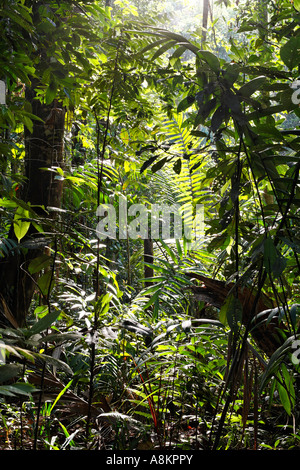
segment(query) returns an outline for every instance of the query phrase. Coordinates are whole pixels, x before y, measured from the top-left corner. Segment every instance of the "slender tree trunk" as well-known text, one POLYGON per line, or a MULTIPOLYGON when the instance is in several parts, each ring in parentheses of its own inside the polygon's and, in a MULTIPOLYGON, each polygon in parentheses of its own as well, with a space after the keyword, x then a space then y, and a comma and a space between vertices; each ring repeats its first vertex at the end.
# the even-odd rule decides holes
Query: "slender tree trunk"
MULTIPOLYGON (((153 277, 153 268, 145 264, 148 263, 153 264, 153 241, 150 239, 145 239, 144 242, 144 275, 145 279, 153 277)), ((148 286, 152 283, 150 281, 146 281, 146 285, 148 286)))
POLYGON ((206 42, 207 36, 208 19, 209 7, 209 0, 203 0, 203 10, 202 29, 202 42, 201 40, 202 47, 205 42, 206 42))
MULTIPOLYGON (((32 112, 43 121, 33 120, 33 132, 25 131, 25 172, 26 182, 21 193, 22 200, 35 206, 34 211, 42 225, 47 213, 47 207, 60 207, 62 191, 62 183, 51 170, 47 172, 47 168, 62 166, 65 116, 65 111, 56 100, 50 105, 45 105, 35 98, 35 82, 32 87, 26 91, 26 96, 32 107, 32 112)), ((28 267, 31 260, 44 253, 47 241, 43 235, 38 233, 31 223, 30 230, 22 240, 17 250, 9 256, 1 260, 0 265, 0 311, 2 318, 11 315, 15 319, 18 326, 22 328, 26 323, 26 317, 36 285, 36 277, 29 274, 28 267)), ((9 234, 9 239, 15 239, 13 225, 9 234)))

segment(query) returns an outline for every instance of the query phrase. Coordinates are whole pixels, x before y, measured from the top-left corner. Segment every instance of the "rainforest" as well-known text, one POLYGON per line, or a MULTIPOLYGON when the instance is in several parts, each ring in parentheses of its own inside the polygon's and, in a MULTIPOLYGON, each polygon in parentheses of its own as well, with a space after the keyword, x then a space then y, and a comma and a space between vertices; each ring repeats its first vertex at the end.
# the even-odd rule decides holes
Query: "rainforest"
POLYGON ((300 0, 59 0, 0 0, 0 450, 30 451, 49 450, 168 452, 294 450, 300 449, 300 272, 300 0))

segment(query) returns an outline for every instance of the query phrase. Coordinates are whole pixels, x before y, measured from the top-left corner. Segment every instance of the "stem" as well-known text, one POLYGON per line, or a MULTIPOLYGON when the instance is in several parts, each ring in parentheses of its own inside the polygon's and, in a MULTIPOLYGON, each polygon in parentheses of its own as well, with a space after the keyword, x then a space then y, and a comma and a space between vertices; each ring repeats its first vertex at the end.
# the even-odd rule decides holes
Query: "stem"
MULTIPOLYGON (((235 385, 235 381, 233 380, 235 372, 237 371, 243 359, 243 355, 247 342, 247 340, 251 325, 251 319, 246 326, 239 351, 238 350, 236 354, 232 361, 231 367, 228 374, 227 382, 224 387, 223 394, 227 391, 227 385, 231 382, 228 396, 225 403, 220 420, 212 450, 216 450, 218 446, 221 436, 223 428, 229 405, 230 405, 235 385)), ((250 319, 252 318, 264 284, 266 279, 267 273, 261 269, 260 272, 260 278, 258 282, 258 288, 257 293, 254 300, 251 313, 249 317, 250 319)))
MULTIPOLYGON (((44 382, 46 370, 46 363, 44 360, 43 364, 41 378, 39 398, 37 410, 36 422, 34 440, 33 450, 37 450, 38 433, 39 427, 39 422, 41 411, 42 403, 42 399, 44 386, 44 382)), ((49 283, 48 290, 46 297, 46 304, 48 308, 48 315, 51 309, 50 300, 50 295, 52 282, 54 277, 56 257, 57 257, 57 241, 55 237, 55 247, 53 260, 50 279, 49 283)), ((44 346, 44 351, 46 355, 48 346, 47 341, 44 346)))
MULTIPOLYGON (((106 119, 106 123, 102 146, 100 151, 100 128, 99 119, 95 111, 95 115, 97 128, 97 170, 98 174, 97 195, 97 208, 100 203, 100 197, 102 186, 104 162, 104 158, 107 144, 109 125, 109 121, 111 113, 114 93, 115 90, 116 74, 118 66, 119 50, 120 43, 119 41, 116 54, 114 72, 106 119)), ((94 392, 94 378, 95 372, 94 370, 96 351, 95 343, 92 341, 90 355, 90 375, 89 388, 88 409, 86 427, 86 439, 88 439, 90 427, 92 404, 94 392)), ((100 258, 100 241, 98 238, 97 245, 96 277, 96 282, 95 291, 96 289, 95 304, 94 319, 93 332, 95 333, 98 328, 98 315, 97 300, 99 300, 100 292, 100 280, 99 276, 100 258)))

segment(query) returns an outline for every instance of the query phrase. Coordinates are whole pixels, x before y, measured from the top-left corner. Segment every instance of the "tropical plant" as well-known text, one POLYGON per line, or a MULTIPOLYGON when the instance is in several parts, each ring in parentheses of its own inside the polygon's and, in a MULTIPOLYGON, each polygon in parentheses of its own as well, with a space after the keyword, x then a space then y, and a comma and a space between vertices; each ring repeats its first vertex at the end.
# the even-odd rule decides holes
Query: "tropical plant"
MULTIPOLYGON (((218 2, 231 17, 231 26, 207 16, 207 1, 201 31, 185 24, 185 33, 164 28, 164 16, 153 17, 154 2, 130 1, 55 2, 3 0, 0 21, 5 33, 1 38, 0 78, 5 81, 7 93, 0 115, 1 191, 0 300, 1 325, 0 402, 2 419, 1 448, 66 449, 194 449, 289 448, 298 445, 299 221, 299 2, 218 2), (128 204, 141 203, 150 214, 154 205, 178 205, 181 215, 193 230, 198 207, 202 206, 205 224, 198 243, 192 243, 193 231, 181 236, 131 239, 127 226, 125 239, 117 239, 122 228, 117 220, 115 239, 100 239, 98 227, 100 204, 112 205, 117 212, 125 198, 128 204)), ((175 19, 184 4, 176 2, 175 19)), ((167 0, 159 7, 172 8, 167 0)))

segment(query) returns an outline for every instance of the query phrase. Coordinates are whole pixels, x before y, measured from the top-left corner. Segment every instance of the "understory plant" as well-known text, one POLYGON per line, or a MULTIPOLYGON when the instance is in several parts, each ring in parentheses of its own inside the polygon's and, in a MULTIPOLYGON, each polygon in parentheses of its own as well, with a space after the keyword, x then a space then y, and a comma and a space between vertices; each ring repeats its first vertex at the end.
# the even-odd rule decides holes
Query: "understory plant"
POLYGON ((287 449, 299 447, 299 169, 299 2, 217 2, 231 9, 234 18, 226 30, 227 42, 216 41, 224 32, 216 19, 206 35, 195 30, 186 34, 165 29, 154 17, 139 17, 139 11, 150 11, 144 2, 52 2, 2 1, 0 23, 4 30, 0 68, 7 90, 6 103, 0 106, 1 233, 0 256, 0 405, 2 425, 0 449, 164 450, 287 449), (132 239, 127 225, 125 237, 118 237, 124 227, 116 220, 114 237, 100 237, 99 218, 107 215, 98 208, 113 208, 117 214, 123 201, 142 204, 150 216, 153 204, 177 205, 190 230, 185 236, 151 239, 150 259, 142 235, 132 239), (201 239, 193 240, 195 215, 202 206, 201 239))

